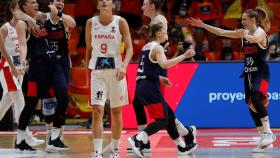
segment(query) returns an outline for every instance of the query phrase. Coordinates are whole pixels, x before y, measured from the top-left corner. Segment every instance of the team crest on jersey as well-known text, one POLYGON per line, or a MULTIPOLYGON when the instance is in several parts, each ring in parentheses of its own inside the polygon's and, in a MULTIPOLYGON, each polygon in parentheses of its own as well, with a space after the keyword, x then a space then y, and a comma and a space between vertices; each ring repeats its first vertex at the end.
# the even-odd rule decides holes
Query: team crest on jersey
POLYGON ((94 29, 94 30, 98 30, 99 28, 97 23, 93 23, 94 29))
POLYGON ((112 28, 111 32, 114 33, 117 31, 115 29, 117 28, 114 26, 110 27, 112 28))

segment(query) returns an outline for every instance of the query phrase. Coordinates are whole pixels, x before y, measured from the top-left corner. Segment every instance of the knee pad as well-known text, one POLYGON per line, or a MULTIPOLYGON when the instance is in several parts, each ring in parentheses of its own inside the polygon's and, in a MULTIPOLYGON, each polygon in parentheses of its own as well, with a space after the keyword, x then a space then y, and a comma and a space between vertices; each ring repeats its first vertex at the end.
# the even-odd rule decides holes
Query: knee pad
POLYGON ((54 114, 55 112, 56 107, 57 105, 57 101, 55 97, 50 98, 44 99, 43 98, 42 105, 43 105, 42 109, 42 113, 46 116, 50 116, 54 114))

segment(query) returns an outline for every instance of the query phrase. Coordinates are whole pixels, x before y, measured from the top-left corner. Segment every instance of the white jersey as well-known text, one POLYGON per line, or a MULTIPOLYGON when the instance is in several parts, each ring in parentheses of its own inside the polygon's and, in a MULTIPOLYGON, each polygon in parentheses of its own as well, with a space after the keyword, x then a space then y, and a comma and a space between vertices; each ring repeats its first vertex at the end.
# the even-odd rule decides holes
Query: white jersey
MULTIPOLYGON (((21 55, 19 54, 20 50, 19 47, 19 43, 16 30, 15 29, 9 22, 5 23, 4 26, 6 26, 8 31, 7 35, 5 39, 5 46, 8 52, 11 57, 15 57, 21 55)), ((8 64, 9 63, 5 62, 4 67, 8 66, 8 64)), ((14 59, 16 58, 11 58, 14 59)))
POLYGON ((122 63, 122 59, 120 51, 121 44, 122 40, 122 36, 119 29, 119 24, 120 16, 118 16, 114 15, 111 23, 105 26, 100 23, 99 20, 99 16, 96 16, 92 18, 92 27, 91 31, 92 39, 91 45, 92 47, 92 51, 91 58, 89 62, 89 68, 91 69, 95 69, 96 63, 98 57, 113 57, 114 59, 115 64, 115 68, 119 68, 120 67, 122 63))

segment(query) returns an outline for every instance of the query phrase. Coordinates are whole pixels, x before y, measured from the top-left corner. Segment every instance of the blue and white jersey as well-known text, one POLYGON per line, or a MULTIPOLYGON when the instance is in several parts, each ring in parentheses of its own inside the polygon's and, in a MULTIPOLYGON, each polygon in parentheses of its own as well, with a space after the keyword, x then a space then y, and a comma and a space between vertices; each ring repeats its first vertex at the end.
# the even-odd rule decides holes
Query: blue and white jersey
POLYGON ((160 72, 161 67, 160 66, 157 62, 158 61, 153 61, 151 58, 151 53, 155 47, 155 46, 159 45, 157 42, 153 41, 148 43, 142 48, 142 49, 140 53, 140 60, 137 72, 137 79, 146 79, 155 80, 159 80, 160 72))

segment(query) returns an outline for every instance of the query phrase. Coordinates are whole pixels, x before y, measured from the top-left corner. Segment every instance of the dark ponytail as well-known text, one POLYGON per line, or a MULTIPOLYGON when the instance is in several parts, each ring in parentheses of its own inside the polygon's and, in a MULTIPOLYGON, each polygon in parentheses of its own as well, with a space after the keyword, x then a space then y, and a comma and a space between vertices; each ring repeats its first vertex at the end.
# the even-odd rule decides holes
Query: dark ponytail
POLYGON ((17 0, 12 0, 12 2, 11 0, 6 8, 5 21, 7 22, 12 20, 13 16, 13 15, 12 11, 16 9, 16 5, 17 6, 19 1, 17 0))
POLYGON ((27 1, 28 0, 19 0, 18 4, 19 2, 19 8, 24 12, 25 12, 23 8, 23 7, 27 1))

